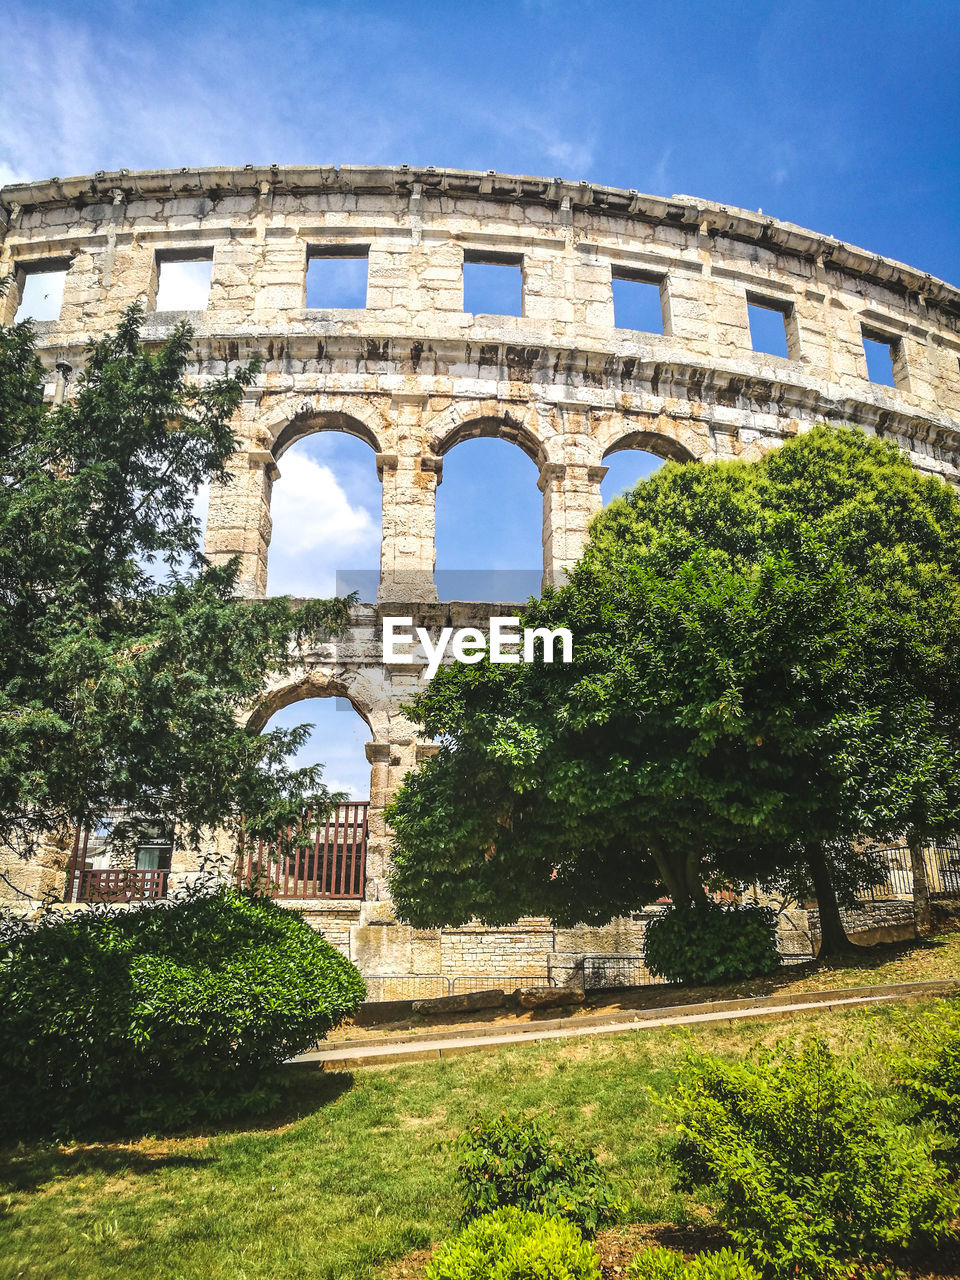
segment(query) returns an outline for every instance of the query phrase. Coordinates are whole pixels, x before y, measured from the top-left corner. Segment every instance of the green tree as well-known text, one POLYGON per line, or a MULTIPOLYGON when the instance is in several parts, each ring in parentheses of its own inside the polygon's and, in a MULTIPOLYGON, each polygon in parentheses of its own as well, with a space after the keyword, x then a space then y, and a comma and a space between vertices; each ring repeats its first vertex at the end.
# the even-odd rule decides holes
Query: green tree
POLYGON ((286 669, 302 643, 333 634, 347 622, 349 600, 317 601, 295 609, 286 597, 248 603, 234 596, 238 563, 212 567, 202 558, 194 498, 205 481, 226 479, 225 462, 237 446, 230 420, 256 369, 249 367, 200 387, 187 379, 191 330, 182 324, 154 351, 140 345, 142 313, 136 306, 126 313, 116 332, 91 345, 73 396, 57 407, 45 407, 40 390, 45 378, 29 323, 0 328, 0 773, 0 841, 27 854, 44 833, 96 821, 110 807, 124 806, 148 820, 175 815, 182 834, 225 823, 244 812, 265 822, 330 803, 318 769, 292 770, 285 762, 310 729, 253 734, 241 727, 240 717, 263 693, 268 672, 286 669))
POLYGON ((498 924, 532 911, 566 922, 601 922, 668 893, 678 905, 704 906, 707 882, 778 887, 818 898, 825 955, 846 945, 838 905, 879 873, 861 838, 956 830, 960 819, 960 716, 957 627, 960 616, 960 503, 944 483, 920 476, 894 447, 850 429, 817 428, 753 464, 670 465, 600 515, 569 585, 528 606, 525 625, 571 628, 575 641, 572 664, 480 665, 443 669, 413 706, 414 718, 442 744, 439 754, 404 784, 389 815, 397 835, 393 892, 402 915, 416 923, 460 922, 474 915, 498 924))

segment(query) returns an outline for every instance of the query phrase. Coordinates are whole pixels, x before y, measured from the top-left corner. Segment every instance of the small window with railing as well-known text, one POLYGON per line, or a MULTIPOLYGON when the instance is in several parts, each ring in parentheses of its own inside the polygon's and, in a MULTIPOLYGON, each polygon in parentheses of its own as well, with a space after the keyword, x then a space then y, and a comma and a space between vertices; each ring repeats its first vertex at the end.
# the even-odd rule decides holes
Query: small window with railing
POLYGON ((174 827, 172 822, 147 821, 120 809, 113 809, 96 826, 77 829, 69 871, 66 896, 67 901, 113 902, 157 899, 166 897, 174 847, 174 827))

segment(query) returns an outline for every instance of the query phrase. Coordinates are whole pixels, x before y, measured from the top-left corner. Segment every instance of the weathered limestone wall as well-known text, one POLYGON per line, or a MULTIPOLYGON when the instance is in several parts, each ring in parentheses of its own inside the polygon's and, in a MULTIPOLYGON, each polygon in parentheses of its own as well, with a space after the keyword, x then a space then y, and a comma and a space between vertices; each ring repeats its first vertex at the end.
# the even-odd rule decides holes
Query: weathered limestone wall
POLYGON ((61 317, 37 326, 52 393, 57 359, 81 367, 86 340, 113 327, 123 308, 140 299, 148 311, 147 340, 162 340, 182 314, 155 311, 162 262, 193 257, 212 262, 207 309, 186 314, 195 330, 195 377, 208 380, 259 354, 264 366, 238 413, 230 483, 211 492, 206 538, 212 560, 241 555, 243 592, 255 598, 268 588, 272 498, 286 449, 309 432, 332 430, 353 434, 371 446, 384 491, 379 597, 358 609, 349 635, 305 657, 302 669, 275 685, 271 710, 303 697, 337 694, 348 698, 370 726, 371 811, 366 902, 305 907, 331 938, 372 974, 478 972, 517 975, 577 955, 639 949, 636 921, 566 937, 534 922, 515 931, 416 933, 394 923, 385 884, 391 846, 382 807, 405 773, 430 751, 399 710, 420 679, 419 668, 383 666, 378 623, 383 614, 411 616, 422 626, 480 624, 509 605, 438 605, 433 584, 435 500, 446 454, 465 438, 491 434, 517 443, 537 465, 543 500, 543 576, 556 581, 577 557, 600 499, 605 459, 618 450, 640 447, 678 461, 757 456, 820 420, 855 423, 896 441, 918 468, 960 482, 960 292, 914 269, 770 217, 683 196, 664 198, 583 183, 448 170, 396 168, 244 168, 105 174, 0 189, 0 274, 13 275, 15 285, 0 302, 0 321, 14 317, 25 275, 45 267, 67 268, 61 317), (473 315, 463 310, 463 261, 480 256, 522 264, 522 316, 473 315), (368 258, 366 308, 342 310, 305 307, 309 258, 346 252, 368 258), (612 280, 632 277, 658 283, 663 315, 662 335, 615 328, 612 280), (752 350, 747 303, 761 301, 784 312, 787 359, 752 350), (863 335, 890 343, 896 386, 868 381, 863 335))

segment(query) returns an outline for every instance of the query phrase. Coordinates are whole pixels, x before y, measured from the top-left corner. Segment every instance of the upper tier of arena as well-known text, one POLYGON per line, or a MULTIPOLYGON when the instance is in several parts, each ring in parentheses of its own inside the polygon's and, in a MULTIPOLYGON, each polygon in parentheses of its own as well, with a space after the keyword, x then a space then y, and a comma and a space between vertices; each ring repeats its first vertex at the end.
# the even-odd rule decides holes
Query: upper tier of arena
POLYGON ((184 313, 156 307, 164 265, 193 260, 210 264, 205 308, 185 313, 194 327, 195 375, 208 378, 257 353, 264 357, 262 372, 243 407, 238 484, 212 500, 207 544, 212 554, 242 553, 245 589, 258 594, 266 583, 270 487, 284 449, 310 431, 338 428, 368 440, 384 480, 383 576, 432 572, 432 500, 445 452, 471 434, 503 435, 525 449, 539 466, 544 494, 544 570, 550 575, 575 559, 594 509, 605 456, 636 446, 679 459, 754 456, 820 419, 856 423, 896 440, 921 468, 960 480, 960 291, 912 268, 768 216, 684 196, 662 197, 562 180, 429 168, 249 167, 106 173, 7 186, 0 191, 0 274, 13 274, 15 285, 0 302, 0 321, 13 318, 32 275, 65 272, 59 317, 37 324, 41 353, 51 370, 59 358, 77 367, 88 339, 114 326, 123 308, 140 299, 149 313, 143 336, 159 340, 184 313), (366 259, 365 307, 307 306, 307 273, 313 259, 366 259), (474 314, 464 309, 464 263, 498 263, 515 267, 521 300, 514 315, 474 314), (616 324, 615 282, 654 286, 659 311, 646 332, 616 324), (749 316, 753 305, 782 325, 783 356, 755 349, 749 316), (870 380, 864 339, 887 346, 892 386, 870 380))

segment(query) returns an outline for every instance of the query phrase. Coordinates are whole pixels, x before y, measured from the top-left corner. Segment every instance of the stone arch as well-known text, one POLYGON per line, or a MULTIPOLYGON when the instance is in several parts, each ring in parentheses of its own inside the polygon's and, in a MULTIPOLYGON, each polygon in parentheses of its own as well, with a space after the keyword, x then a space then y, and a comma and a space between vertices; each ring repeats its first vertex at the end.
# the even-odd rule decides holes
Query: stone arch
POLYGON ((711 452, 709 440, 690 430, 685 430, 676 423, 667 428, 637 428, 621 421, 608 424, 605 429, 598 433, 598 442, 602 448, 601 458, 605 459, 615 453, 631 450, 642 450, 664 459, 680 462, 698 461, 711 452))
MULTIPOLYGON (((269 549, 275 531, 274 520, 282 521, 285 492, 283 488, 284 457, 292 447, 320 434, 347 436, 360 441, 370 449, 368 478, 372 490, 364 496, 363 505, 379 525, 379 538, 382 542, 385 495, 373 475, 382 481, 383 443, 389 436, 380 415, 367 403, 347 402, 345 397, 329 397, 319 394, 311 397, 285 397, 259 418, 257 424, 267 457, 271 463, 270 483, 265 492, 265 505, 270 518, 270 537, 266 538, 263 554, 265 592, 270 585, 269 549)), ((317 588, 308 571, 301 587, 286 587, 296 593, 317 594, 317 588)), ((337 466, 331 462, 327 464, 339 482, 337 466)), ((289 518, 282 526, 290 532, 289 518)), ((374 570, 375 561, 369 561, 369 569, 374 570)), ((282 548, 278 541, 275 553, 282 548)), ((365 469, 366 463, 356 459, 365 469)))
POLYGON ((367 675, 344 668, 312 667, 293 672, 270 683, 259 703, 247 716, 245 724, 252 733, 260 733, 276 712, 294 703, 314 698, 340 697, 346 699, 369 728, 374 742, 387 740, 390 709, 389 704, 381 695, 367 675))
POLYGON ((443 456, 463 441, 475 438, 498 438, 517 445, 540 469, 551 460, 546 442, 518 415, 495 400, 468 406, 454 406, 432 423, 431 451, 437 456, 443 456))
POLYGON ((326 431, 338 431, 355 437, 367 443, 375 454, 381 454, 383 450, 378 436, 370 426, 351 414, 337 411, 319 411, 310 410, 296 414, 280 431, 275 438, 271 451, 275 460, 279 460, 290 447, 311 435, 326 431))
MULTIPOLYGON (((469 440, 488 439, 503 441, 506 445, 515 446, 531 461, 536 469, 533 478, 541 490, 544 473, 551 465, 547 442, 530 423, 537 420, 532 413, 528 419, 495 401, 486 401, 453 406, 428 425, 427 439, 433 455, 442 460, 458 446, 469 440)), ((541 545, 539 556, 546 568, 544 536, 544 502, 540 501, 537 523, 530 526, 532 530, 538 530, 541 545)), ((534 500, 538 495, 531 489, 534 500)), ((525 463, 519 466, 525 470, 525 463)))
POLYGON ((391 432, 388 424, 377 409, 370 403, 339 395, 329 396, 321 392, 311 395, 287 395, 264 403, 257 419, 257 427, 265 445, 277 461, 294 443, 312 434, 324 431, 338 431, 357 437, 369 445, 376 454, 383 453, 391 442, 391 432))

